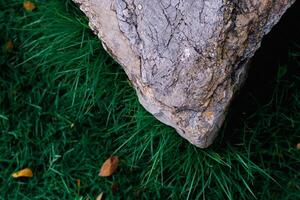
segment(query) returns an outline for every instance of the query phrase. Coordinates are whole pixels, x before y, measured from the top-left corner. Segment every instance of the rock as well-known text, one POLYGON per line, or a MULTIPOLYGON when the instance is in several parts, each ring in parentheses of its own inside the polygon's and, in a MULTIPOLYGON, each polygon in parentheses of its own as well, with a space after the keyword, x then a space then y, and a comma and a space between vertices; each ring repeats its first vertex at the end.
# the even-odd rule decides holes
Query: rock
POLYGON ((193 1, 189 0, 74 0, 88 17, 90 26, 102 41, 104 47, 122 66, 136 90, 141 104, 160 121, 175 128, 179 134, 193 144, 201 148, 206 148, 212 143, 223 122, 232 98, 243 82, 247 73, 247 67, 250 59, 259 47, 262 39, 279 20, 282 15, 296 0, 212 0, 208 1, 202 0, 193 1))

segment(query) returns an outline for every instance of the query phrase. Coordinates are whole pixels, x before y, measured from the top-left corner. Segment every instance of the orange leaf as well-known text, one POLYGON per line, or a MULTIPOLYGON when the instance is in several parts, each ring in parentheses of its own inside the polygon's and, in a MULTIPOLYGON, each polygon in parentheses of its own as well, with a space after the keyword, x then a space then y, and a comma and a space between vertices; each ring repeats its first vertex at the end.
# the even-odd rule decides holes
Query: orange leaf
POLYGON ((299 142, 296 146, 297 149, 300 150, 300 144, 299 142))
POLYGON ((100 170, 99 176, 106 177, 111 176, 116 170, 118 166, 119 162, 119 158, 117 156, 113 156, 109 158, 103 163, 103 164, 100 170))
POLYGON ((35 4, 29 1, 24 1, 23 4, 23 8, 27 11, 31 11, 35 9, 36 8, 35 4))
POLYGON ((103 196, 103 192, 102 192, 97 196, 96 200, 102 200, 103 196))
POLYGON ((12 174, 13 179, 14 178, 25 177, 33 177, 33 174, 31 169, 30 168, 26 168, 24 169, 23 169, 19 171, 12 174))

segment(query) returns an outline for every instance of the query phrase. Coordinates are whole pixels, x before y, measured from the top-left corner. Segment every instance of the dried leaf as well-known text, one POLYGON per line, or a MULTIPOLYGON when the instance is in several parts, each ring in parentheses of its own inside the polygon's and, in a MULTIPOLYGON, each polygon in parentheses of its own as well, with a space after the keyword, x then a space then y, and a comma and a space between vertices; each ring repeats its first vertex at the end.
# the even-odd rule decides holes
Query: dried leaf
POLYGON ((14 48, 13 42, 10 40, 6 42, 5 46, 5 50, 10 51, 14 48))
POLYGON ((36 8, 35 4, 29 1, 24 1, 23 4, 23 8, 27 11, 31 11, 35 9, 36 8))
POLYGON ((142 194, 142 190, 137 190, 135 194, 136 198, 140 198, 141 194, 142 194))
POLYGON ((19 171, 12 174, 13 179, 14 178, 27 177, 33 177, 33 174, 31 169, 30 168, 26 168, 24 169, 23 169, 19 171))
POLYGON ((78 189, 80 187, 81 181, 80 179, 77 179, 76 182, 78 189))
POLYGON ((115 194, 116 194, 119 189, 119 183, 114 182, 111 186, 112 193, 115 194))
POLYGON ((296 146, 297 149, 300 150, 300 144, 299 142, 296 146))
POLYGON ((76 180, 77 189, 77 193, 79 196, 80 192, 81 180, 79 179, 76 180))
POLYGON ((103 164, 100 170, 99 176, 105 177, 110 176, 115 172, 118 166, 119 162, 119 158, 117 156, 113 156, 109 158, 103 163, 103 164))
POLYGON ((102 200, 103 196, 103 192, 102 192, 97 196, 96 200, 102 200))

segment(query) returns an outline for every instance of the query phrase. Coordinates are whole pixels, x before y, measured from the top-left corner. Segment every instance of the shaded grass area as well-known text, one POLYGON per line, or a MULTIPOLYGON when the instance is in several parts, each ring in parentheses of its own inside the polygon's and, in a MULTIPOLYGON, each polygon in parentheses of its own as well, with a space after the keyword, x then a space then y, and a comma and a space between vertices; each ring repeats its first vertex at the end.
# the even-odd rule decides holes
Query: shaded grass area
POLYGON ((299 48, 297 24, 291 20, 298 17, 299 2, 265 40, 262 47, 256 55, 246 84, 235 101, 217 140, 213 146, 204 150, 196 148, 178 136, 174 130, 160 123, 140 106, 134 91, 120 66, 112 60, 102 48, 100 42, 88 27, 86 18, 71 1, 36 1, 37 9, 32 12, 23 11, 21 0, 5 0, 0 2, 0 41, 2 46, 0 59, 0 199, 94 199, 100 192, 104 192, 105 199, 300 199, 300 151, 294 147, 300 140, 300 81, 299 48), (112 177, 106 178, 97 177, 100 166, 109 155, 117 155, 122 159, 118 170, 112 177), (25 167, 31 167, 35 173, 33 179, 12 180, 11 173, 25 167), (15 46, 11 51, 5 50, 5 45, 10 39, 15 46), (76 187, 77 179, 81 179, 81 188, 76 187))

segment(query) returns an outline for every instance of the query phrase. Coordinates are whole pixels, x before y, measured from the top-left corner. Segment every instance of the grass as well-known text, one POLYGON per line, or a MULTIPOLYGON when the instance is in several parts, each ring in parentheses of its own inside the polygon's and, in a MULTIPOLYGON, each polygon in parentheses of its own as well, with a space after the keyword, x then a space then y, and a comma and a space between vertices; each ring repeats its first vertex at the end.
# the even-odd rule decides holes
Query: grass
POLYGON ((37 9, 31 12, 23 11, 21 0, 2 0, 0 4, 0 42, 1 46, 0 63, 0 199, 94 199, 100 192, 104 192, 104 199, 291 199, 300 199, 300 151, 294 147, 300 140, 300 52, 296 22, 290 19, 299 15, 296 10, 299 6, 299 2, 283 20, 265 40, 261 49, 257 52, 246 84, 234 102, 219 136, 210 148, 203 150, 196 148, 178 136, 174 130, 160 123, 142 108, 123 70, 102 48, 99 40, 89 29, 87 19, 70 0, 36 1, 37 9), (104 178, 98 176, 99 168, 110 155, 118 155, 121 159, 119 169, 112 177, 104 178), (28 166, 33 169, 34 177, 30 179, 13 179, 10 173, 28 166), (5 45, 10 39, 14 45, 13 50, 6 50, 5 45), (78 178, 82 182, 79 189, 76 183, 78 178))

